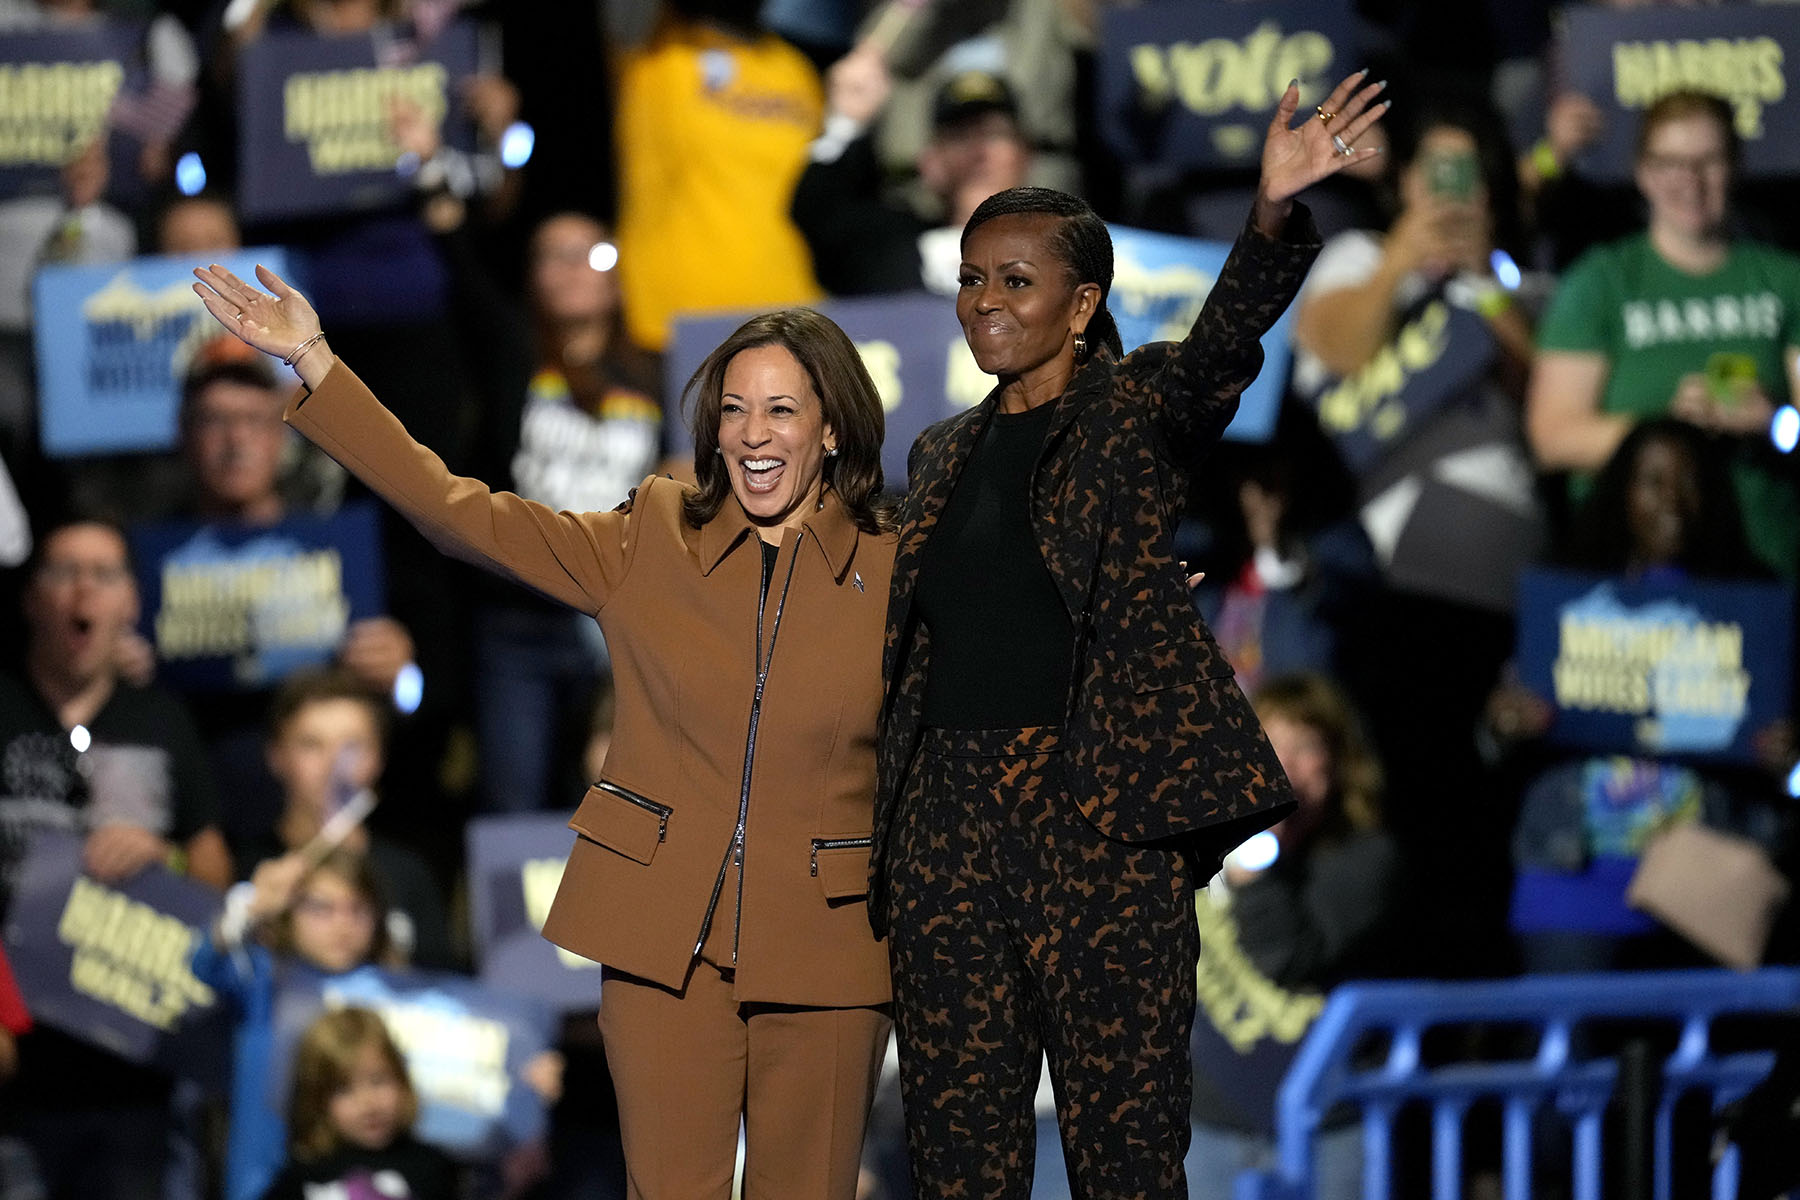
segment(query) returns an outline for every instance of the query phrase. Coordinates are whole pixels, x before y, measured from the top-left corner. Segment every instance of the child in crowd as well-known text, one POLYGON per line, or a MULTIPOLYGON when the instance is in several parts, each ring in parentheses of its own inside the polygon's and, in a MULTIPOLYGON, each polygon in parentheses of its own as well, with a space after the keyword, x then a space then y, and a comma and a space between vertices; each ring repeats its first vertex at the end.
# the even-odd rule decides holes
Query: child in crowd
POLYGON ((241 1014, 234 1045, 233 1091, 226 1163, 226 1200, 256 1200, 281 1167, 286 1137, 283 1118, 271 1099, 269 1085, 275 1039, 274 1014, 280 986, 288 972, 312 972, 329 976, 388 959, 390 951, 385 907, 367 859, 338 848, 315 863, 307 853, 298 851, 261 863, 249 883, 233 888, 213 939, 202 942, 193 962, 193 971, 241 1014), (251 941, 252 931, 262 931, 268 945, 251 941))
POLYGON ((456 1168, 446 1155, 411 1135, 419 1106, 403 1058, 380 1017, 367 1009, 348 1007, 323 1014, 307 1029, 296 1052, 289 1117, 289 1161, 264 1195, 264 1200, 375 1200, 448 1200, 456 1194, 456 1168))

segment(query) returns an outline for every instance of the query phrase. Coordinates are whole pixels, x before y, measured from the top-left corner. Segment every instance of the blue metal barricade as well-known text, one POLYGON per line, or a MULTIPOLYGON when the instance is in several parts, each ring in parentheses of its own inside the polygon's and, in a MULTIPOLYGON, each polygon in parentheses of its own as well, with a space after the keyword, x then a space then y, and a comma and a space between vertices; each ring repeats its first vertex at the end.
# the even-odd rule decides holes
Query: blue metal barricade
MULTIPOLYGON (((1693 1092, 1709 1095, 1715 1109, 1747 1091, 1768 1073, 1774 1054, 1765 1048, 1722 1052, 1713 1046, 1714 1023, 1726 1018, 1793 1014, 1800 1005, 1800 969, 1768 969, 1757 972, 1685 971, 1535 977, 1467 983, 1370 983, 1339 987, 1314 1023, 1280 1090, 1277 1105, 1277 1161, 1272 1171, 1243 1174, 1237 1182, 1236 1200, 1312 1200, 1312 1140, 1325 1114, 1346 1103, 1360 1111, 1364 1133, 1364 1200, 1385 1200, 1392 1195, 1394 1126, 1402 1106, 1425 1105, 1430 1115, 1431 1188, 1434 1200, 1457 1200, 1462 1190, 1464 1123, 1476 1102, 1497 1104, 1501 1114, 1501 1168, 1505 1200, 1527 1200, 1531 1194, 1534 1126, 1543 1112, 1557 1113, 1571 1127, 1573 1200, 1600 1200, 1603 1168, 1602 1122, 1619 1073, 1616 1059, 1588 1050, 1583 1028, 1607 1021, 1664 1021, 1678 1030, 1677 1045, 1661 1063, 1654 1110, 1652 1175, 1656 1200, 1671 1200, 1676 1102, 1693 1092), (1421 1053, 1428 1033, 1485 1026, 1531 1031, 1536 1038, 1527 1058, 1432 1065, 1421 1053), (1371 1062, 1360 1061, 1372 1038, 1385 1043, 1371 1062)), ((1737 1163, 1733 1148, 1713 1170, 1713 1200, 1735 1200, 1737 1163)))

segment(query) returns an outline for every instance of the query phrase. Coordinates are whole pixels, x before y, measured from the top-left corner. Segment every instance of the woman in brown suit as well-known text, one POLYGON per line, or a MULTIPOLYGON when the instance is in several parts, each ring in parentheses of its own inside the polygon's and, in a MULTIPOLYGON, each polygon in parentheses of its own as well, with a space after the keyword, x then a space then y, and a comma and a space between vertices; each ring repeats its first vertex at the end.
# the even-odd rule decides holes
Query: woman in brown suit
POLYGON ((308 390, 289 405, 285 418, 394 505, 440 548, 595 616, 612 650, 619 712, 603 778, 588 791, 570 824, 578 836, 544 934, 561 946, 604 963, 600 1023, 617 1091, 631 1196, 645 1200, 729 1196, 741 1115, 746 1130, 746 1197, 853 1197, 864 1125, 889 1025, 887 961, 865 918, 881 642, 895 546, 878 507, 883 410, 852 344, 830 320, 803 308, 753 318, 710 355, 690 385, 698 489, 653 476, 613 513, 560 513, 456 475, 414 440, 330 351, 307 299, 260 266, 261 291, 216 266, 195 270, 206 307, 246 343, 291 361, 308 390))

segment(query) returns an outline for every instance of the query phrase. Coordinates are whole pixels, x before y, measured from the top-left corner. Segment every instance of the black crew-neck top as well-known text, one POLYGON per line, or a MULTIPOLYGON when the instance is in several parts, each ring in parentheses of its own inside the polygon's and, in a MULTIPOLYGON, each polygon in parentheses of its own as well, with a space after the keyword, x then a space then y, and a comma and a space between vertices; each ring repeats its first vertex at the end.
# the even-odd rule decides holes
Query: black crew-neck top
POLYGON ((970 458, 923 553, 916 592, 921 618, 930 636, 929 674, 923 704, 923 724, 950 729, 1004 729, 1063 724, 1070 683, 1073 625, 1032 532, 1029 515, 1030 478, 1046 437, 1054 404, 1046 403, 1020 414, 994 413, 970 458))

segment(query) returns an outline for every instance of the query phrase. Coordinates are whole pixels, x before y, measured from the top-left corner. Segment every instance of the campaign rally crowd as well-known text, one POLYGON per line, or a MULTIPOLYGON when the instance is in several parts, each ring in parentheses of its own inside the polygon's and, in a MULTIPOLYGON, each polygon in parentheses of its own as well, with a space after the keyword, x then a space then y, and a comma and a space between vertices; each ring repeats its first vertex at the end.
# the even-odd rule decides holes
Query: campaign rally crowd
MULTIPOLYGON (((1113 231, 1113 302, 1126 346, 1184 335, 1256 197, 1261 134, 1293 77, 1308 121, 1339 78, 1366 66, 1393 107, 1357 148, 1380 147, 1303 196, 1324 242, 1225 438, 1196 473, 1178 541, 1197 605, 1281 760, 1300 808, 1230 855, 1200 897, 1189 1196, 1229 1197, 1234 1171, 1270 1161, 1274 1090, 1321 998, 1341 982, 1800 962, 1787 892, 1796 867, 1795 590, 1800 567, 1800 149, 1783 62, 1800 61, 1800 6, 1779 3, 1100 0, 602 0, 0 0, 0 885, 0 1197, 626 1196, 626 1168, 606 1053, 595 1025, 602 970, 540 938, 582 795, 603 773, 613 726, 612 655, 591 616, 452 560, 282 419, 300 384, 290 367, 220 332, 190 288, 196 266, 272 267, 307 296, 339 357, 451 471, 571 513, 611 511, 651 476, 695 474, 683 389, 709 349, 751 312, 814 305, 849 331, 886 408, 885 487, 903 493, 912 438, 988 394, 951 317, 968 217, 995 192, 1031 183, 1081 195, 1113 231), (1751 880, 1727 905, 1692 901, 1719 854, 1751 880), (350 1109, 359 1087, 383 1092, 386 1122, 350 1109), (353 1175, 409 1190, 319 1192, 353 1175)), ((858 1194, 911 1194, 892 1069, 877 1088, 858 1194)), ((1360 1129, 1330 1120, 1317 1138, 1318 1195, 1360 1196, 1360 1129)), ((1053 1132, 1039 1135, 1038 1194, 1063 1194, 1053 1132)))

